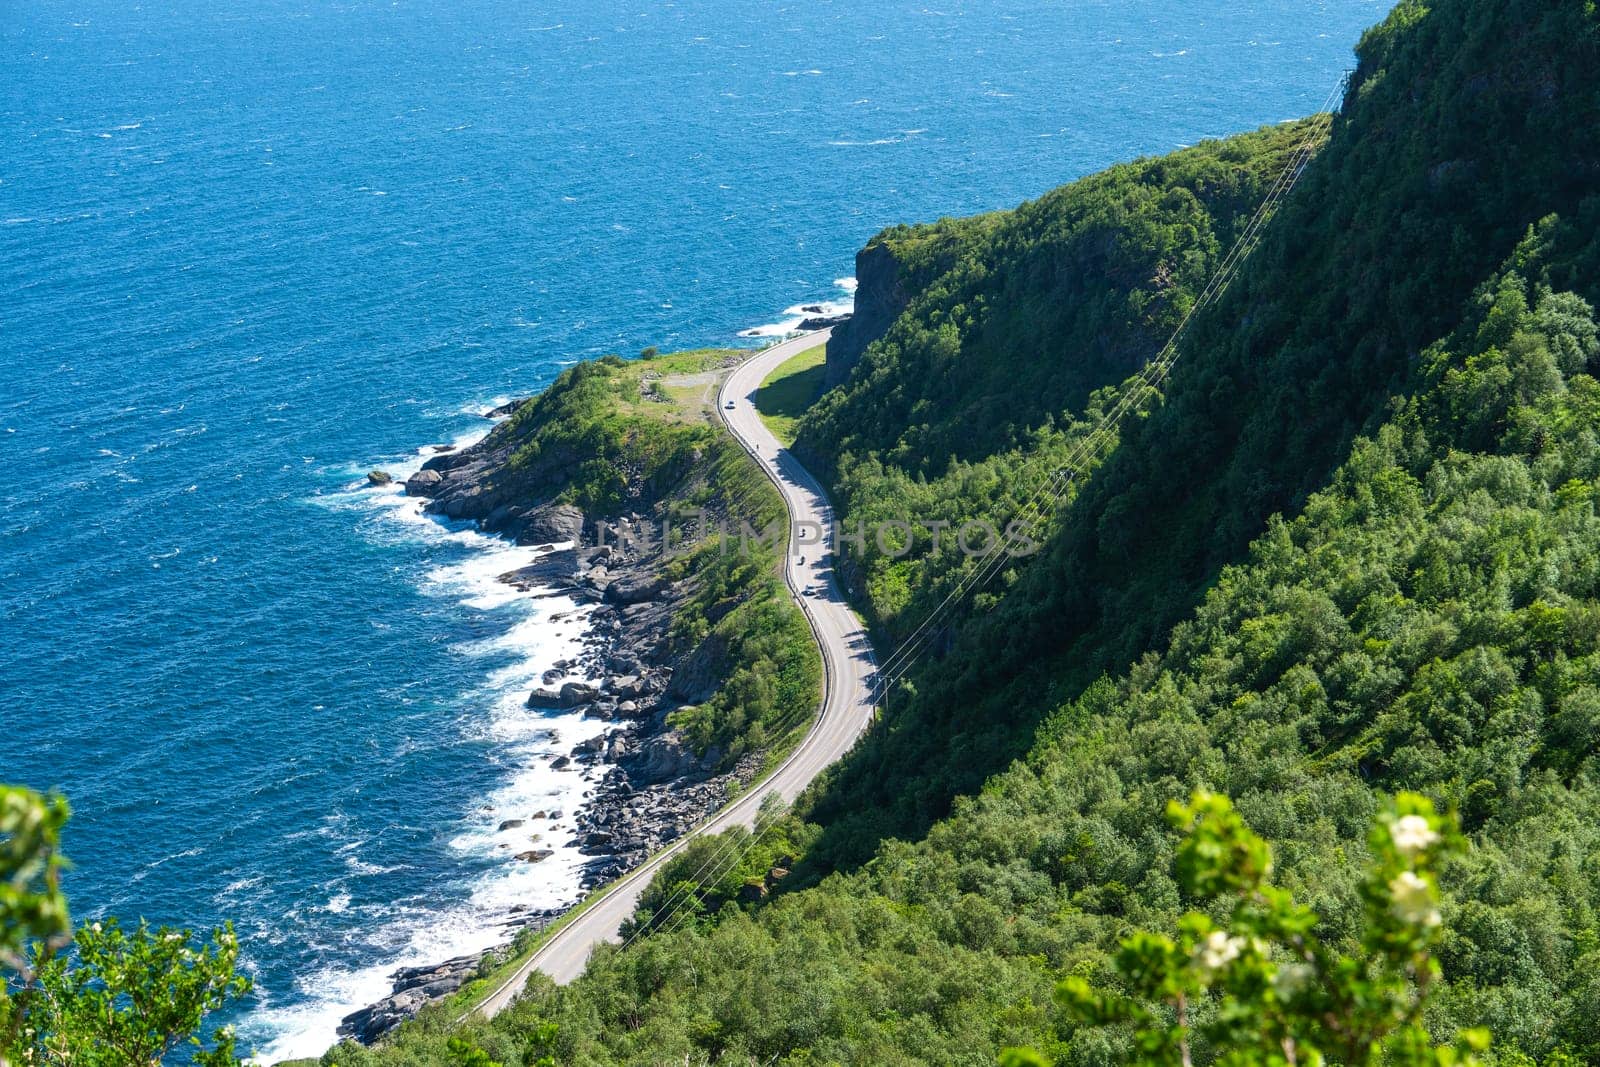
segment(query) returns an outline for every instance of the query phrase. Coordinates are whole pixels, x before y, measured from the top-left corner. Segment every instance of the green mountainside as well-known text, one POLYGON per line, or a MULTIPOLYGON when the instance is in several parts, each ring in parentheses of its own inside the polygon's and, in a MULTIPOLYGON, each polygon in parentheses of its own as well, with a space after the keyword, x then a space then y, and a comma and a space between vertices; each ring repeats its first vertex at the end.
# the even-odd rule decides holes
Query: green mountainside
MULTIPOLYGON (((1069 493, 1032 532, 1040 547, 950 611, 861 744, 787 812, 771 804, 761 833, 694 841, 644 896, 628 947, 604 946, 568 987, 535 977, 524 997, 495 1019, 456 1023, 464 1002, 434 1006, 372 1049, 344 1043, 320 1061, 342 1067, 653 1064, 1104 1064, 1184 1061, 1106 1007, 1119 995, 1174 1002, 1138 956, 1237 917, 1196 889, 1198 868, 1254 867, 1239 884, 1263 885, 1265 851, 1164 817, 1172 803, 1219 793, 1272 845, 1271 889, 1243 906, 1282 912, 1347 960, 1377 952, 1369 930, 1406 924, 1425 949, 1388 977, 1416 994, 1374 1008, 1405 1016, 1423 1042, 1337 1062, 1453 1064, 1458 1031, 1487 1029, 1487 1064, 1600 1063, 1600 255, 1600 15, 1593 0, 1404 0, 1357 45, 1357 66, 1338 111, 1112 168, 1010 211, 885 231, 868 244, 857 318, 829 348, 826 391, 801 420, 795 447, 830 485, 843 523, 1004 521, 1074 454, 1088 456, 1069 493), (1277 176, 1301 145, 1315 153, 1224 296, 1195 313, 1158 396, 1134 394, 1136 377, 1188 313, 1277 176), (1449 815, 1410 833, 1452 835, 1416 881, 1371 882, 1411 854, 1368 829, 1432 804, 1449 815), (1104 437, 1090 435, 1122 397, 1141 405, 1104 437)), ((570 468, 560 500, 600 512, 676 499, 766 517, 775 501, 725 439, 696 419, 639 428, 613 405, 649 393, 615 362, 577 369, 505 428, 507 495, 570 468)), ((904 551, 871 543, 841 547, 838 569, 887 656, 981 563, 921 535, 904 551)), ((1152 1028, 1189 1034, 1192 1063, 1292 1063, 1282 1042, 1247 1048, 1208 1035, 1257 1035, 1240 1002, 1319 1005, 1325 1032, 1350 1023, 1328 991, 1294 987, 1282 952, 1257 984, 1157 1011, 1152 1028)), ((735 599, 768 621, 769 638, 737 649, 748 681, 782 675, 798 633, 770 574, 690 556, 679 579, 707 591, 676 638, 736 637, 720 610, 735 599)), ((752 716, 732 679, 702 718, 680 724, 702 744, 757 743, 788 730, 799 685, 752 716)), ((1174 964, 1210 974, 1269 947, 1225 937, 1174 964)))
MULTIPOLYGON (((913 677, 921 696, 900 705, 823 795, 814 813, 830 830, 821 847, 833 863, 858 862, 885 836, 918 836, 949 804, 1027 748, 1038 717, 1106 672, 1121 672, 1192 612, 1225 564, 1238 559, 1274 512, 1295 512, 1348 454, 1355 434, 1374 431, 1390 412, 1389 399, 1416 390, 1419 352, 1455 327, 1473 290, 1498 267, 1531 225, 1552 212, 1580 226, 1593 221, 1593 194, 1600 189, 1600 55, 1593 13, 1585 3, 1456 2, 1401 5, 1360 43, 1358 66, 1327 146, 1316 156, 1227 294, 1192 323, 1162 403, 1124 425, 1121 442, 1060 518, 1043 553, 978 598, 979 615, 941 635, 946 656, 913 677)), ((920 574, 903 563, 917 620, 950 580, 948 569, 920 574)), ((859 373, 842 389, 871 388, 859 373)), ((1582 291, 1592 283, 1576 275, 1565 283, 1582 291)), ((1008 359, 1022 363, 1030 353, 1019 346, 1008 359)), ((840 496, 852 499, 848 472, 840 496)))
MULTIPOLYGON (((1600 345, 1592 306, 1600 294, 1600 21, 1591 2, 1447 1, 1401 5, 1359 44, 1359 64, 1329 135, 1226 297, 1197 316, 1161 398, 1124 426, 1044 531, 1045 546, 960 611, 864 743, 724 877, 624 953, 605 949, 572 987, 545 986, 469 1038, 506 1063, 537 1047, 563 1063, 752 1062, 993 1063, 1003 1047, 1029 1044, 1060 1064, 1108 1064, 1130 1056, 1130 1031, 1074 1021, 1051 996, 1065 974, 1115 987, 1111 952, 1131 928, 1171 930, 1187 904, 1170 869, 1176 840, 1162 807, 1202 786, 1234 797, 1245 818, 1275 844, 1279 882, 1316 909, 1323 938, 1350 946, 1360 929, 1367 830, 1385 794, 1413 789, 1456 811, 1471 848, 1442 869, 1441 979, 1422 1020, 1442 1042, 1459 1027, 1488 1026, 1499 1063, 1600 1059, 1600 422, 1600 345)), ((844 518, 1004 516, 1023 479, 1063 458, 1183 314, 1287 153, 1318 130, 1308 122, 1109 170, 1011 212, 884 233, 873 246, 899 258, 903 310, 803 421, 798 445, 829 474, 844 518)), ((971 564, 918 544, 905 559, 851 548, 841 565, 888 649, 971 564)), ((341 1063, 430 1063, 445 1038, 424 1019, 390 1049, 329 1057, 341 1063)))

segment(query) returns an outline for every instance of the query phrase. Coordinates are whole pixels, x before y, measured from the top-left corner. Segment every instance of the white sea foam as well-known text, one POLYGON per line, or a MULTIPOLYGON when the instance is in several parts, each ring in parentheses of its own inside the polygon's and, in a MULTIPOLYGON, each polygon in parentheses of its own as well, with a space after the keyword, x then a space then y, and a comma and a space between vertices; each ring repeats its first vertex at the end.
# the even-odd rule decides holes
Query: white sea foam
POLYGON ((835 280, 833 285, 845 295, 836 299, 808 301, 785 308, 782 320, 740 331, 739 336, 750 338, 782 338, 796 332, 805 319, 816 317, 830 317, 853 312, 856 278, 841 278, 835 280))
MULTIPOLYGON (((386 487, 354 483, 346 492, 318 499, 328 507, 373 513, 382 517, 377 534, 457 543, 467 550, 461 558, 419 575, 424 594, 455 599, 474 610, 503 613, 508 621, 500 633, 456 646, 458 654, 495 658, 480 688, 461 696, 464 707, 481 710, 473 740, 488 740, 507 776, 456 828, 449 845, 466 860, 498 859, 456 899, 430 907, 407 901, 383 906, 353 905, 350 895, 335 885, 320 912, 372 914, 373 925, 362 934, 387 948, 379 958, 362 967, 331 966, 297 977, 293 998, 280 991, 249 1022, 273 1035, 257 1055, 260 1063, 318 1055, 335 1042, 337 1025, 346 1014, 388 996, 395 968, 431 963, 494 946, 510 938, 505 923, 513 907, 548 909, 575 901, 584 862, 571 840, 583 793, 598 783, 605 766, 550 768, 551 761, 580 742, 616 727, 577 713, 528 708, 526 694, 558 660, 577 660, 593 608, 560 595, 529 595, 498 580, 501 575, 536 562, 544 553, 463 527, 440 522, 422 512, 423 501, 404 495, 402 481, 435 452, 425 447, 410 458, 384 465, 397 480, 386 487), (534 864, 514 857, 530 849, 551 850, 551 856, 534 864), (499 829, 505 821, 521 819, 522 826, 499 829), (531 818, 538 812, 559 813, 559 818, 531 818)), ((349 840, 335 850, 354 875, 386 870, 362 858, 365 841, 349 840)), ((487 424, 454 438, 454 447, 465 447, 489 432, 487 424)), ((344 832, 337 812, 317 832, 337 840, 344 832)), ((506 401, 498 397, 484 411, 506 401)))

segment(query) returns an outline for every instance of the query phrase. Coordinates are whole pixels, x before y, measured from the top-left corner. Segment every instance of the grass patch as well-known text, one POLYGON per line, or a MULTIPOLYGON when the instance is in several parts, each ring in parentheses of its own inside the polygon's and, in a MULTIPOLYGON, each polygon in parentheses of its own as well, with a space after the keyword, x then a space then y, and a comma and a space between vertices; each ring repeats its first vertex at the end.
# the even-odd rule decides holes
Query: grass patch
POLYGON ((785 361, 764 380, 754 395, 754 403, 765 424, 785 447, 793 445, 800 417, 821 394, 824 376, 825 344, 820 343, 785 361))

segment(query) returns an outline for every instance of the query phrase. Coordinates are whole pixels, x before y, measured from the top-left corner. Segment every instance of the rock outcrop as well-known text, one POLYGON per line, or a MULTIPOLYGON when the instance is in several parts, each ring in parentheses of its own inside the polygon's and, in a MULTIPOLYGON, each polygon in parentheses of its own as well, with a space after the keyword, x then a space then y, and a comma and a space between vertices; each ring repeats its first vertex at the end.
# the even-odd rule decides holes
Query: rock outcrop
POLYGON ((399 968, 390 975, 393 985, 391 995, 376 1003, 344 1017, 337 1029, 338 1035, 369 1044, 415 1014, 429 1002, 449 995, 476 976, 484 953, 458 957, 433 966, 399 968))
POLYGON ((824 388, 830 388, 843 382, 857 364, 868 345, 882 336, 907 305, 908 296, 902 284, 900 265, 891 247, 880 240, 874 240, 856 254, 856 275, 858 286, 855 295, 854 313, 845 321, 836 325, 827 343, 824 388))

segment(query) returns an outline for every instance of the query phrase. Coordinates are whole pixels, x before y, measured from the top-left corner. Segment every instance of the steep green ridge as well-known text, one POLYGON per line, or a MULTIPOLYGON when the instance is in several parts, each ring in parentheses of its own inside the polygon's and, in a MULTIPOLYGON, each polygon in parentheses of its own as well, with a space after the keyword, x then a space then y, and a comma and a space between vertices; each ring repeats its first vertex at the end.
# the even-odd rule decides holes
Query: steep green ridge
MULTIPOLYGON (((1600 184, 1600 52, 1593 10, 1583 2, 1448 0, 1430 7, 1403 3, 1359 44, 1359 64, 1329 143, 1312 162, 1225 299, 1196 318, 1162 404, 1124 426, 1124 437, 1105 466, 1086 483, 1041 557, 1010 575, 969 624, 954 626, 939 643, 949 653, 915 679, 920 697, 903 702, 822 795, 814 815, 830 827, 819 854, 842 863, 863 859, 883 835, 914 836, 1028 744, 1041 710, 1158 645, 1277 510, 1295 510, 1344 456, 1355 433, 1376 427, 1392 393, 1406 390, 1421 348, 1450 329, 1470 291, 1497 267, 1529 225, 1550 212, 1577 219, 1600 184)), ((916 604, 918 574, 904 599, 916 604)))
POLYGON ((1152 357, 1190 307, 1293 152, 1320 142, 1326 120, 1313 118, 1115 167, 1063 187, 1014 211, 887 231, 873 240, 894 254, 902 286, 925 280, 883 338, 870 348, 845 385, 827 394, 806 415, 796 447, 819 469, 831 473, 842 515, 872 531, 897 520, 920 524, 907 553, 902 539, 867 540, 844 559, 845 574, 889 646, 941 603, 967 562, 955 533, 968 521, 1008 515, 1045 472, 1056 470, 1116 396, 1112 387, 1152 357), (938 546, 929 532, 936 521, 950 525, 938 546))
MULTIPOLYGON (((1439 1036, 1472 1024, 1491 1027, 1504 1064, 1600 1058, 1600 518, 1600 388, 1594 305, 1600 293, 1600 17, 1587 0, 1447 0, 1401 6, 1360 44, 1360 65, 1331 136, 1227 298, 1197 321, 1161 402, 1133 421, 1056 521, 1042 556, 1016 565, 978 611, 957 620, 863 746, 737 868, 689 897, 696 906, 623 952, 605 949, 572 987, 541 986, 510 1012, 465 1034, 505 1064, 546 1049, 561 1063, 750 1062, 992 1063, 1002 1046, 1029 1043, 1065 1064, 1106 1064, 1129 1055, 1128 1033, 1071 1026, 1050 999, 1064 973, 1113 984, 1107 955, 1128 928, 1168 928, 1187 906, 1168 870, 1175 838, 1160 819, 1164 803, 1202 785, 1233 796, 1251 824, 1276 843, 1280 882, 1324 916, 1322 935, 1336 944, 1356 930, 1365 833, 1383 792, 1414 788, 1459 811, 1473 850, 1444 870, 1443 986, 1426 1020, 1439 1036)), ((832 471, 847 522, 872 506, 857 485, 896 485, 921 515, 954 519, 1040 453, 1053 459, 1129 366, 1085 370, 1046 407, 1011 386, 1038 350, 993 334, 983 357, 1017 373, 957 367, 977 318, 948 325, 945 305, 915 295, 905 315, 802 430, 815 450, 845 441, 843 412, 904 401, 900 414, 857 434, 832 471), (967 445, 972 408, 936 405, 937 366, 998 395, 971 401, 1018 415, 967 445), (894 345, 928 333, 944 348, 894 345)), ((960 274, 964 241, 995 287, 1013 263, 986 240, 1007 223, 1003 215, 931 232, 926 275, 960 274)), ((892 632, 958 563, 936 561, 866 591, 881 628, 892 632)), ((331 1054, 345 1065, 445 1063, 443 1019, 423 1019, 388 1050, 331 1054)), ((863 588, 893 572, 853 558, 863 588)), ((1113 279, 1103 307, 1128 307, 1113 279)))
POLYGON ((1143 365, 1179 322, 1286 161, 1308 136, 1308 122, 1296 122, 1113 167, 1009 211, 925 227, 898 227, 873 239, 894 251, 906 287, 915 293, 907 310, 870 349, 845 386, 828 394, 806 417, 799 448, 825 465, 842 469, 871 455, 915 475, 938 476, 955 459, 972 461, 1028 443, 1032 431, 1082 404, 1091 389, 1120 380, 1143 365))

